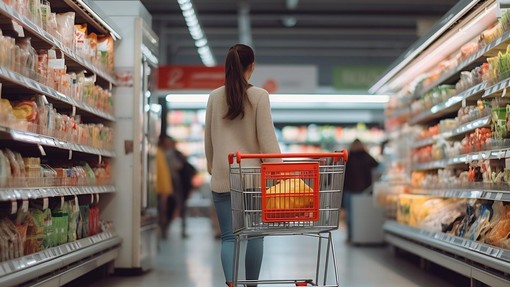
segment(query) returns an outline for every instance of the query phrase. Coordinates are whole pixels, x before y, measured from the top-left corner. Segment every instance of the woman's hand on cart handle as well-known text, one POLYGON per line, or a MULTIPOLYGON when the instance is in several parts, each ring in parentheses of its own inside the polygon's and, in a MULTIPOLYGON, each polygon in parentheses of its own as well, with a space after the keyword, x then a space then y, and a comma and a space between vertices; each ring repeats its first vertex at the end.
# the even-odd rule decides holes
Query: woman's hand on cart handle
POLYGON ((293 153, 271 154, 243 154, 239 152, 235 153, 229 153, 228 158, 230 164, 233 164, 235 156, 237 163, 240 163, 242 158, 260 159, 269 158, 326 158, 331 157, 336 163, 341 157, 343 160, 343 162, 347 162, 348 158, 348 152, 344 150, 336 152, 314 153, 293 153))

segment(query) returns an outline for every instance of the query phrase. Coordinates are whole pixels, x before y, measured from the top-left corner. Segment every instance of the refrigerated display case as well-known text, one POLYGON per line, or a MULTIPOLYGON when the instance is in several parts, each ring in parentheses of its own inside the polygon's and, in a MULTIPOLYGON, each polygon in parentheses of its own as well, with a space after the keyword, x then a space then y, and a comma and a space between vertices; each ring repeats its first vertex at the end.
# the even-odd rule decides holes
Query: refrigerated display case
POLYGON ((386 126, 393 151, 390 157, 393 161, 385 182, 378 182, 375 190, 377 201, 388 209, 395 211, 383 226, 387 243, 470 278, 472 286, 510 286, 510 251, 507 243, 510 230, 508 224, 510 193, 509 161, 510 155, 509 127, 510 103, 505 96, 509 86, 508 55, 510 40, 509 11, 502 8, 500 1, 463 0, 452 8, 427 35, 420 39, 394 63, 377 83, 370 90, 374 93, 386 93, 392 95, 386 110, 386 126))
MULTIPOLYGON (((104 203, 116 198, 117 189, 112 183, 111 175, 108 170, 116 155, 111 142, 116 119, 111 110, 110 94, 111 88, 116 82, 108 65, 103 65, 102 56, 114 57, 113 49, 102 55, 93 54, 86 55, 74 46, 75 39, 71 29, 71 37, 63 38, 42 21, 37 1, 33 1, 29 9, 15 1, 0 1, 0 11, 2 52, 0 58, 0 221, 2 225, 0 249, 0 286, 61 286, 97 268, 108 268, 120 252, 122 239, 116 232, 108 213, 109 205, 104 203), (21 50, 32 60, 37 59, 37 69, 34 61, 28 61, 24 64, 14 65, 14 60, 21 50), (13 111, 21 104, 30 117, 15 117, 13 111), (77 78, 86 73, 89 85, 86 89, 77 78), (62 65, 50 66, 47 59, 58 55, 57 61, 62 65), (14 45, 24 41, 24 47, 14 45), (93 98, 89 90, 95 90, 93 98)), ((42 3, 42 10, 67 14, 71 28, 76 24, 86 25, 84 37, 94 33, 102 35, 113 45, 113 39, 120 39, 119 31, 92 1, 67 0, 42 3)))
POLYGON ((157 200, 155 188, 155 152, 160 129, 161 107, 157 104, 157 100, 152 94, 152 83, 153 71, 158 63, 158 38, 150 27, 151 17, 140 1, 97 1, 97 3, 121 29, 125 36, 124 41, 117 48, 118 53, 115 62, 115 67, 118 84, 114 91, 116 102, 115 115, 118 120, 116 124, 117 128, 115 140, 115 150, 119 153, 113 169, 116 187, 119 191, 119 199, 110 203, 113 207, 109 212, 110 217, 119 225, 118 233, 124 240, 122 249, 115 263, 115 268, 118 273, 126 271, 130 274, 134 272, 142 272, 153 268, 157 250, 158 231, 157 224, 157 200))

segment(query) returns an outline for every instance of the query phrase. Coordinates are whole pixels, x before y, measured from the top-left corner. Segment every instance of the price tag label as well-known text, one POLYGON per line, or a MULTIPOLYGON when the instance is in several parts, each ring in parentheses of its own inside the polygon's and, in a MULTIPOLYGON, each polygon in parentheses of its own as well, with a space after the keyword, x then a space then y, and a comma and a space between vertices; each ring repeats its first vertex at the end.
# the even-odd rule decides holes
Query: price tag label
POLYGON ((25 37, 24 30, 22 26, 16 21, 15 20, 11 20, 13 27, 14 31, 18 34, 18 37, 25 37))
POLYGON ((75 211, 79 211, 79 203, 78 198, 75 194, 74 198, 75 202, 75 211))
POLYGON ((42 156, 46 156, 46 153, 42 145, 41 144, 37 144, 37 146, 42 156))
POLYGON ((506 95, 506 86, 503 90, 501 97, 505 97, 506 95))
POLYGON ((64 196, 61 196, 60 199, 60 207, 62 208, 64 206, 65 200, 64 196))
POLYGON ((22 210, 23 212, 27 212, 29 207, 29 201, 25 199, 22 202, 22 210))
POLYGON ((495 200, 501 200, 503 196, 503 193, 499 192, 497 194, 496 192, 495 200))
POLYGON ((11 200, 11 214, 16 214, 17 212, 18 207, 17 200, 11 200))
POLYGON ((100 194, 95 194, 96 196, 96 203, 99 203, 100 196, 98 195, 100 194))
POLYGON ((100 153, 98 156, 98 163, 101 164, 102 162, 102 156, 100 153))
POLYGON ((48 209, 49 205, 49 199, 46 197, 44 197, 43 200, 43 208, 41 209, 45 210, 48 209))
POLYGON ((48 67, 52 69, 62 70, 65 69, 65 60, 63 59, 48 59, 48 67))
POLYGON ((73 119, 76 115, 76 107, 74 104, 72 107, 72 112, 71 116, 73 119))
POLYGON ((90 204, 93 204, 94 202, 94 194, 90 194, 91 198, 90 200, 90 204))

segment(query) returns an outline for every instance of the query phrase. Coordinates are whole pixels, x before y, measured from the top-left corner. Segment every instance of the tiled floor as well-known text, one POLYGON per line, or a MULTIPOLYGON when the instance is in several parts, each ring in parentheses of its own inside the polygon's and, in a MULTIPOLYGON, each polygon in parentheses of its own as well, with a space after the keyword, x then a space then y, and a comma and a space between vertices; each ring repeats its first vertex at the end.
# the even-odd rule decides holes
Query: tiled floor
MULTIPOLYGON (((223 275, 219 259, 220 243, 215 239, 209 220, 205 218, 190 218, 189 224, 188 239, 180 239, 179 223, 175 222, 171 229, 169 237, 166 241, 161 241, 160 250, 154 270, 140 276, 132 277, 111 276, 111 277, 79 286, 111 287, 121 287, 142 286, 146 287, 167 286, 192 287, 225 287, 223 275)), ((463 286, 458 284, 452 285, 433 275, 420 269, 418 265, 393 255, 389 247, 355 247, 344 243, 345 234, 341 228, 333 233, 337 257, 340 286, 345 287, 370 287, 374 286, 383 287, 440 287, 463 286)), ((266 238, 264 258, 261 277, 265 279, 281 279, 314 278, 315 271, 316 239, 308 237, 294 236, 266 238)), ((262 286, 295 286, 293 285, 258 285, 262 286)))

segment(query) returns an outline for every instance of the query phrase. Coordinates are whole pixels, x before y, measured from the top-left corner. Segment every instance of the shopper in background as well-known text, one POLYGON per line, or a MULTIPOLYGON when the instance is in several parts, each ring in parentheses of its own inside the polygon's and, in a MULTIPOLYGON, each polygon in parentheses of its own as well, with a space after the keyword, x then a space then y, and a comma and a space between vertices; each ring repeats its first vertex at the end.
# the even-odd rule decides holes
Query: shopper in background
POLYGON ((166 156, 167 142, 166 144, 167 139, 163 136, 158 139, 158 145, 156 155, 156 189, 158 196, 158 221, 161 237, 166 240, 169 223, 167 216, 168 208, 168 200, 172 195, 173 191, 172 180, 172 176, 168 161, 166 156))
MULTIPOLYGON (((242 44, 236 44, 230 48, 227 54, 225 64, 225 85, 211 92, 207 105, 205 127, 205 149, 208 171, 211 175, 211 187, 221 232, 221 259, 227 285, 231 284, 233 275, 234 249, 234 238, 232 226, 231 197, 229 183, 229 173, 228 154, 232 152, 253 153, 280 153, 270 109, 269 95, 266 90, 253 86, 248 82, 255 68, 254 53, 250 47, 242 44)), ((263 238, 248 240, 245 259, 246 279, 251 280, 257 280, 260 272, 263 254, 263 238)), ((243 160, 243 165, 250 166, 260 166, 260 160, 243 160)))
POLYGON ((367 151, 363 143, 359 139, 355 139, 351 144, 349 150, 349 159, 346 165, 345 170, 343 205, 346 211, 347 233, 347 242, 351 242, 352 220, 351 199, 352 195, 362 193, 372 186, 372 172, 379 164, 367 151))
POLYGON ((192 181, 194 176, 196 175, 196 170, 188 161, 185 155, 178 150, 176 146, 176 141, 171 137, 167 137, 167 147, 166 156, 171 170, 173 187, 173 193, 171 197, 169 197, 168 204, 168 219, 170 224, 174 219, 176 210, 177 210, 181 219, 181 238, 187 238, 186 227, 187 201, 193 187, 192 181))

